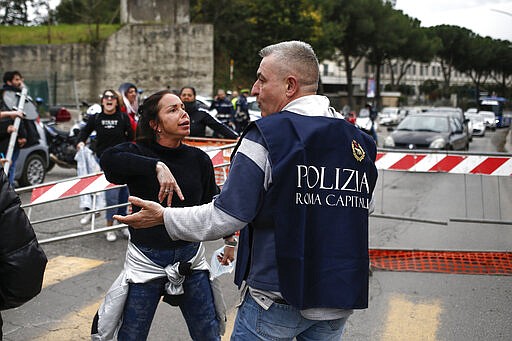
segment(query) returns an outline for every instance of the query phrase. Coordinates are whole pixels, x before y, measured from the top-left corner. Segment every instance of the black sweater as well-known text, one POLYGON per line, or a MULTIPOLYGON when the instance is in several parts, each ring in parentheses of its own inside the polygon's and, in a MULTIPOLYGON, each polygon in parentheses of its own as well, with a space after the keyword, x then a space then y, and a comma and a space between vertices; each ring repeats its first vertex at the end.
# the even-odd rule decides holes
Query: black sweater
POLYGON ((190 119, 190 137, 205 137, 206 131, 207 126, 213 130, 216 136, 223 138, 230 139, 234 139, 238 138, 238 134, 233 130, 219 121, 208 113, 207 109, 200 108, 197 102, 191 103, 186 103, 186 110, 189 115, 190 119))
POLYGON ((99 158, 101 156, 104 150, 108 148, 124 142, 131 141, 134 139, 134 133, 130 123, 130 120, 126 113, 124 113, 119 111, 110 115, 102 112, 88 118, 87 124, 81 129, 79 137, 79 142, 85 142, 92 132, 96 129, 96 146, 94 151, 99 158))
MULTIPOLYGON (((210 202, 218 190, 211 160, 207 154, 200 149, 182 144, 179 148, 166 148, 154 142, 148 145, 128 143, 124 143, 105 150, 100 160, 100 164, 108 181, 117 184, 127 184, 131 195, 137 196, 144 199, 158 202, 158 194, 160 186, 156 176, 156 163, 161 160, 168 166, 182 190, 185 200, 181 201, 176 194, 173 196, 172 207, 185 207, 204 204, 210 202)), ((162 249, 178 247, 187 243, 183 241, 172 241, 163 225, 146 229, 134 229, 130 227, 131 241, 136 245, 162 249)), ((133 206, 133 212, 140 211, 139 207, 133 206)), ((166 206, 167 198, 162 205, 166 206)))

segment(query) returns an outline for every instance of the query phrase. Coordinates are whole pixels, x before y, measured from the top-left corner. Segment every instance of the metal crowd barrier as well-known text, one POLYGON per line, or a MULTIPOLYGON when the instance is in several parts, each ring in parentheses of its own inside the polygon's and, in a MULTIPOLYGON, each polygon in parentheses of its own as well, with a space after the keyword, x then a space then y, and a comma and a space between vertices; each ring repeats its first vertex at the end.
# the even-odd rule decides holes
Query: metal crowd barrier
POLYGON ((502 181, 510 181, 512 174, 512 156, 501 153, 480 153, 443 151, 411 150, 379 149, 377 157, 376 165, 380 172, 379 180, 380 193, 375 192, 374 195, 380 199, 380 212, 373 213, 372 217, 441 225, 446 225, 450 222, 463 222, 508 225, 512 225, 512 221, 503 219, 502 212, 508 207, 503 207, 502 200, 502 181), (386 179, 385 172, 404 172, 409 174, 416 173, 421 174, 446 173, 464 177, 464 207, 465 217, 451 217, 445 220, 412 217, 389 214, 384 210, 385 196, 385 183, 386 179), (468 179, 472 176, 478 176, 480 181, 480 198, 482 214, 482 218, 468 218, 468 179), (484 179, 496 179, 496 194, 498 217, 494 219, 485 217, 484 196, 484 179))
MULTIPOLYGON (((102 172, 63 179, 58 181, 49 182, 38 185, 15 189, 18 194, 31 193, 30 203, 24 204, 21 207, 27 210, 27 214, 30 220, 32 214, 32 210, 35 206, 54 204, 69 199, 78 198, 83 195, 93 195, 93 202, 91 210, 70 213, 57 216, 49 216, 42 219, 35 220, 31 220, 32 225, 36 225, 92 214, 89 229, 85 231, 75 232, 49 238, 38 240, 42 244, 74 238, 121 229, 128 225, 122 224, 117 224, 112 226, 96 227, 96 220, 95 213, 101 212, 111 208, 126 207, 131 204, 127 203, 97 208, 96 203, 96 194, 112 189, 126 187, 126 185, 111 185, 105 178, 102 172)), ((187 139, 186 143, 201 148, 211 157, 214 168, 217 185, 222 186, 226 179, 229 171, 231 153, 236 144, 234 140, 192 138, 194 139, 187 139)))
MULTIPOLYGON (((499 179, 507 176, 509 180, 512 173, 512 160, 510 156, 488 153, 484 154, 437 152, 429 151, 391 150, 379 149, 376 164, 382 175, 378 178, 380 182, 380 212, 373 212, 372 217, 383 219, 389 219, 440 225, 447 225, 449 221, 460 222, 487 223, 507 225, 512 225, 512 221, 501 220, 501 193, 498 193, 500 219, 468 218, 467 213, 467 198, 464 198, 466 209, 466 217, 444 220, 398 215, 384 212, 384 203, 385 171, 401 171, 409 173, 423 173, 442 172, 467 175, 469 174, 494 175, 499 179)), ((21 206, 27 210, 30 217, 33 206, 53 203, 66 199, 74 198, 86 194, 96 194, 112 188, 119 188, 124 186, 114 186, 106 181, 102 173, 97 173, 84 176, 65 179, 34 186, 17 189, 18 194, 32 192, 31 202, 21 206), (88 183, 83 187, 81 183, 88 183)), ((214 166, 217 184, 222 186, 229 172, 230 156, 236 144, 234 140, 210 139, 195 138, 186 140, 186 143, 196 146, 204 150, 210 157, 214 166)), ((122 224, 107 227, 95 228, 95 213, 103 211, 109 208, 128 206, 129 202, 117 205, 100 208, 94 207, 88 211, 83 211, 31 221, 35 225, 75 217, 92 214, 90 230, 39 240, 41 244, 99 233, 120 229, 127 226, 122 224)), ((379 194, 375 193, 376 199, 379 194)), ((465 187, 465 197, 467 192, 465 187)))

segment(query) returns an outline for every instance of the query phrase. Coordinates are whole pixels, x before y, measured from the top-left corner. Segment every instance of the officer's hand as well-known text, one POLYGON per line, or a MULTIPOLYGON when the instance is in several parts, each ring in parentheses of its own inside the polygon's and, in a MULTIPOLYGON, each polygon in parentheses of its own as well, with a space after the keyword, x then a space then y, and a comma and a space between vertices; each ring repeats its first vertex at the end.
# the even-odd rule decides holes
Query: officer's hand
POLYGON ((136 229, 153 227, 158 225, 162 225, 164 221, 163 217, 164 209, 160 204, 153 201, 145 200, 131 195, 128 199, 130 203, 136 206, 141 207, 141 210, 135 213, 129 215, 123 216, 119 215, 115 215, 112 217, 122 223, 129 225, 136 229))

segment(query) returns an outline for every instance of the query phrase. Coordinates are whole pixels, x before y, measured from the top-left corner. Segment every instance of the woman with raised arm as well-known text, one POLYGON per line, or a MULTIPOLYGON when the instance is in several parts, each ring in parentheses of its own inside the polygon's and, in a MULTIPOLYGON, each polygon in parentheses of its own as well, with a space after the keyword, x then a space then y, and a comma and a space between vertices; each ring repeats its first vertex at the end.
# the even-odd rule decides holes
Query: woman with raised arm
MULTIPOLYGON (((175 207, 185 207, 208 203, 218 191, 212 163, 208 155, 200 149, 183 144, 182 139, 190 134, 190 120, 179 97, 168 91, 160 91, 147 98, 139 109, 139 119, 135 143, 125 143, 106 150, 101 157, 100 164, 110 182, 117 184, 127 184, 131 194, 150 200, 158 201, 163 207, 171 204, 175 207), (178 198, 172 196, 171 190, 177 182, 179 185, 178 198)), ((171 240, 163 224, 151 229, 137 230, 130 227, 130 237, 125 265, 123 281, 129 286, 122 314, 122 322, 118 335, 118 340, 144 340, 147 336, 160 298, 164 295, 164 301, 180 307, 193 340, 220 340, 219 322, 217 318, 207 264, 204 255, 204 248, 201 243, 182 240, 171 240), (173 284, 172 276, 184 279, 182 286, 173 284), (180 295, 173 295, 172 291, 183 293, 180 295)), ((231 234, 225 238, 226 242, 223 264, 233 260, 235 240, 231 234)), ((103 324, 98 320, 96 324, 100 333, 103 324)), ((140 208, 134 206, 132 211, 137 212, 140 208)), ((102 307, 98 314, 101 321, 102 307)))

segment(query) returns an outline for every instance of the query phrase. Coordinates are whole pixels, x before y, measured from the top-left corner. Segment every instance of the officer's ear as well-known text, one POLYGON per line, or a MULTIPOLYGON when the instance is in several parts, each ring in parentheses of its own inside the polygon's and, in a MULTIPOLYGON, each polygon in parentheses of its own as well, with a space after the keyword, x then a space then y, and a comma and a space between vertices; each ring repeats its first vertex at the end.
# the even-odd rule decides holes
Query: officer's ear
POLYGON ((286 96, 289 97, 293 97, 298 91, 298 81, 296 77, 292 76, 288 76, 286 79, 286 96))

